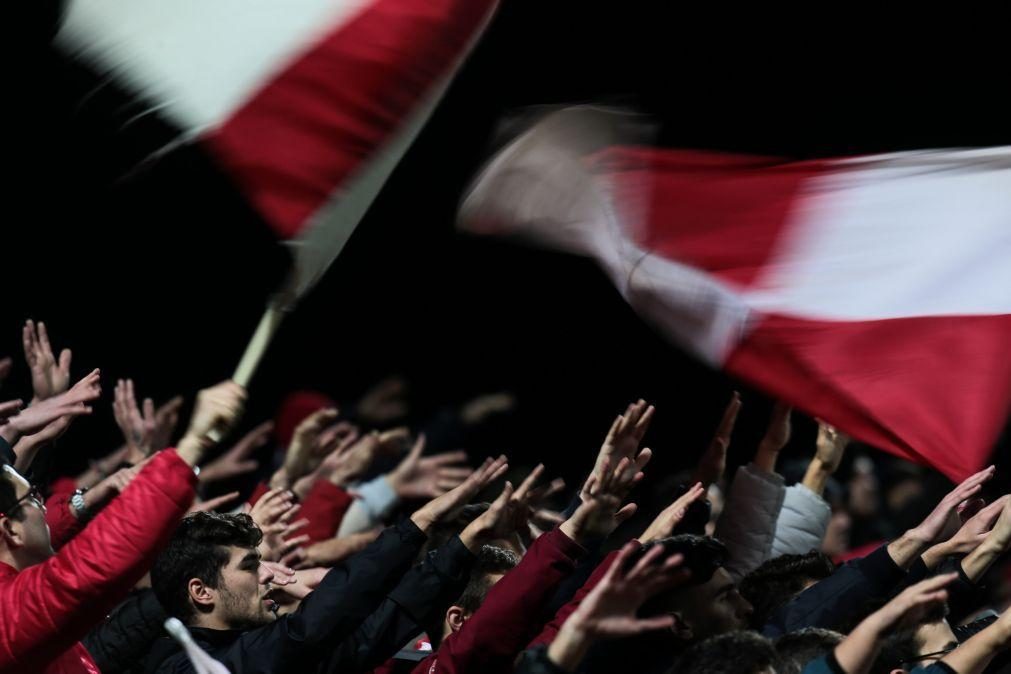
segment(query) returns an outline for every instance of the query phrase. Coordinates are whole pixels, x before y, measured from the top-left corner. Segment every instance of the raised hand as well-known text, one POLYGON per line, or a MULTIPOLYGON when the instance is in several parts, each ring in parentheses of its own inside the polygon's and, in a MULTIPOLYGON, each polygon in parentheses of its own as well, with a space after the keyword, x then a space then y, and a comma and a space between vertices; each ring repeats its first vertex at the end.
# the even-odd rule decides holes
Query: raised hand
POLYGON ((412 514, 410 518, 419 529, 426 531, 436 522, 444 518, 449 514, 470 501, 483 489, 500 477, 508 468, 507 458, 502 455, 495 459, 489 458, 462 483, 457 487, 434 499, 412 514))
POLYGON ((948 592, 943 588, 957 577, 956 572, 933 577, 908 587, 880 609, 866 618, 836 647, 834 654, 843 671, 855 673, 868 671, 877 656, 884 638, 893 632, 917 624, 932 608, 946 600, 948 592))
POLYGON ((934 565, 928 560, 928 556, 940 558, 954 554, 966 555, 974 550, 987 539, 1006 506, 1011 499, 1011 495, 1005 495, 992 503, 978 510, 973 516, 966 520, 957 533, 948 540, 934 546, 923 556, 931 569, 934 565))
POLYGON ((31 435, 22 436, 13 449, 16 457, 15 468, 24 475, 30 467, 36 456, 41 449, 61 437, 69 428, 74 417, 69 415, 60 417, 46 425, 43 429, 31 435))
POLYGON ((39 431, 57 419, 64 416, 77 416, 91 414, 92 408, 87 404, 98 398, 101 393, 100 374, 97 368, 83 378, 69 390, 25 408, 19 414, 9 417, 3 427, 0 427, 0 434, 13 445, 23 435, 30 435, 39 431))
POLYGON ((406 381, 399 377, 390 377, 378 383, 363 396, 356 406, 358 417, 369 424, 382 425, 401 418, 405 416, 408 410, 408 406, 404 397, 407 389, 406 381))
POLYGON ((688 507, 694 502, 705 497, 706 489, 699 481, 660 513, 648 527, 639 539, 643 544, 671 536, 675 527, 683 520, 687 513, 688 507))
POLYGON ((421 457, 425 447, 425 436, 421 434, 407 455, 396 468, 386 477, 394 491, 402 500, 413 499, 427 499, 434 498, 458 486, 473 473, 472 469, 461 464, 467 460, 466 452, 460 451, 443 453, 428 457, 421 457))
POLYGON ((899 538, 891 542, 887 548, 889 556, 900 568, 907 569, 934 543, 940 540, 950 520, 957 518, 957 510, 962 503, 977 496, 981 492, 984 483, 991 479, 996 471, 993 465, 969 477, 946 495, 929 515, 917 526, 907 531, 899 538))
POLYGON ((319 567, 331 567, 366 548, 373 541, 377 538, 381 532, 379 528, 339 538, 333 538, 317 542, 311 545, 294 549, 282 558, 282 562, 296 569, 305 569, 319 567))
POLYGON ((323 458, 333 448, 325 446, 324 432, 326 428, 335 422, 339 413, 336 408, 325 408, 315 412, 305 419, 297 426, 286 454, 283 468, 290 484, 314 470, 323 458))
POLYGON ((741 405, 740 394, 735 391, 724 412, 722 419, 712 440, 697 465, 692 482, 701 482, 706 487, 721 480, 726 468, 726 456, 729 446, 732 433, 741 405))
POLYGON ((0 403, 0 425, 6 422, 8 418, 17 414, 21 411, 23 402, 20 400, 13 400, 0 403))
POLYGON ((954 516, 960 504, 982 492, 983 484, 993 478, 995 471, 995 466, 989 466, 966 479, 945 496, 930 514, 916 527, 907 532, 908 536, 917 541, 928 545, 936 541, 940 536, 950 518, 954 516))
POLYGON ((637 614, 639 609, 649 599, 660 592, 674 588, 688 578, 689 572, 680 568, 683 558, 679 553, 661 561, 663 546, 654 546, 642 556, 630 570, 626 570, 629 561, 640 546, 630 541, 619 553, 601 580, 583 600, 576 611, 568 618, 548 650, 548 658, 565 671, 574 671, 594 641, 601 639, 621 638, 673 627, 674 621, 672 614, 641 618, 637 614))
POLYGON ((30 370, 35 401, 41 401, 66 391, 69 384, 72 354, 69 349, 63 349, 57 361, 50 344, 45 324, 40 321, 37 326, 29 319, 23 329, 23 345, 25 358, 30 370))
POLYGON ((632 461, 625 456, 613 469, 609 459, 605 459, 601 467, 601 477, 593 475, 589 477, 581 492, 581 503, 571 518, 559 526, 567 536, 578 543, 605 538, 621 524, 636 512, 637 506, 633 503, 621 506, 622 501, 634 485, 644 477, 643 473, 628 470, 632 461))
POLYGON ((273 422, 267 421, 254 428, 237 442, 233 447, 201 469, 199 480, 204 483, 208 483, 224 480, 254 471, 259 467, 259 462, 251 457, 256 450, 266 444, 273 428, 273 422))
POLYGON ((138 405, 135 395, 134 384, 131 379, 121 380, 115 386, 113 408, 115 420, 124 436, 128 449, 129 461, 135 463, 150 455, 154 451, 153 442, 156 425, 154 404, 151 398, 144 399, 142 408, 138 405))
POLYGON ((156 452, 171 445, 171 439, 179 420, 179 413, 184 401, 183 396, 175 396, 155 410, 154 415, 155 424, 150 443, 156 452))
POLYGON ((646 447, 640 452, 639 447, 655 412, 655 408, 641 399, 627 407, 626 411, 615 419, 598 453, 592 474, 599 477, 605 460, 613 467, 619 464, 624 457, 628 459, 627 469, 639 472, 650 460, 653 451, 646 447))
POLYGON ((493 540, 511 538, 527 527, 532 510, 531 506, 536 495, 534 486, 544 471, 544 465, 539 463, 515 491, 511 483, 507 481, 501 493, 485 512, 468 525, 460 535, 461 541, 472 551, 478 550, 483 544, 493 540))
POLYGON ((833 473, 838 469, 845 449, 850 442, 850 437, 824 422, 820 421, 816 443, 816 459, 821 462, 827 472, 833 473))
POLYGON ((792 431, 791 418, 792 408, 784 403, 778 401, 775 406, 765 434, 759 445, 755 458, 755 465, 766 473, 774 473, 779 452, 788 444, 792 431))
POLYGON ((246 397, 246 392, 244 388, 230 379, 210 388, 199 391, 188 431, 178 444, 177 451, 180 457, 192 466, 198 465, 205 451, 215 443, 211 433, 225 432, 233 426, 241 415, 246 397))
POLYGON ((370 433, 358 439, 349 445, 346 441, 339 444, 338 448, 347 448, 334 456, 333 467, 327 478, 336 485, 344 485, 356 479, 366 472, 378 457, 395 455, 403 451, 403 447, 409 438, 408 428, 401 427, 387 431, 370 433))

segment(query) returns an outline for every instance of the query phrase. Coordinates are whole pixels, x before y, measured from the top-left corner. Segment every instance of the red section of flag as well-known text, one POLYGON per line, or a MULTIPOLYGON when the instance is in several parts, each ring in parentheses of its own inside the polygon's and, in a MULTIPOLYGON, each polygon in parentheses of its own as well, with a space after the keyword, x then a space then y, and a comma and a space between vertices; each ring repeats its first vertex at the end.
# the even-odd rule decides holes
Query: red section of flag
POLYGON ((931 464, 957 482, 983 467, 1008 415, 1011 396, 1011 358, 1007 357, 1008 337, 1011 333, 1011 315, 987 316, 922 317, 860 322, 812 321, 780 316, 767 317, 737 346, 724 365, 728 371, 841 428, 858 439, 916 461, 931 464))
POLYGON ((461 58, 495 6, 497 0, 374 0, 346 23, 336 28, 266 85, 207 138, 210 149, 283 240, 297 236, 313 213, 390 139, 461 58))
POLYGON ((825 170, 825 162, 788 163, 778 158, 635 147, 615 147, 599 153, 592 161, 593 172, 605 173, 614 190, 616 206, 647 204, 649 216, 641 219, 631 212, 623 218, 641 248, 702 270, 736 287, 745 287, 755 281, 772 254, 804 182, 825 170))

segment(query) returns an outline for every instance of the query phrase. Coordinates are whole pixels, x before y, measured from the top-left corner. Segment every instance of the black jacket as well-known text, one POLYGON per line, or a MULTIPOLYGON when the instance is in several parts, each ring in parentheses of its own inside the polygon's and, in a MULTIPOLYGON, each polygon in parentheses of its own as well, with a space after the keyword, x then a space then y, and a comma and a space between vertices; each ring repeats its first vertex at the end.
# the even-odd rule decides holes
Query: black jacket
MULTIPOLYGON (((464 589, 474 557, 456 537, 429 555, 419 567, 410 568, 427 537, 408 519, 397 526, 388 529, 370 546, 330 571, 296 611, 262 627, 245 631, 190 628, 196 642, 235 674, 299 672, 352 672, 368 670, 382 663, 454 601, 464 589)), ((180 674, 194 671, 185 653, 168 638, 159 640, 145 664, 148 672, 180 674)))
POLYGON ((111 613, 104 622, 91 631, 82 641, 103 674, 122 674, 143 672, 142 661, 154 642, 165 633, 163 625, 168 616, 150 588, 134 592, 111 613))
POLYGON ((819 627, 838 630, 840 626, 848 624, 873 601, 890 596, 904 581, 907 573, 895 564, 888 553, 887 546, 883 545, 865 557, 850 561, 836 569, 833 574, 805 590, 787 604, 774 613, 761 631, 766 637, 775 638, 783 634, 807 627, 819 627))

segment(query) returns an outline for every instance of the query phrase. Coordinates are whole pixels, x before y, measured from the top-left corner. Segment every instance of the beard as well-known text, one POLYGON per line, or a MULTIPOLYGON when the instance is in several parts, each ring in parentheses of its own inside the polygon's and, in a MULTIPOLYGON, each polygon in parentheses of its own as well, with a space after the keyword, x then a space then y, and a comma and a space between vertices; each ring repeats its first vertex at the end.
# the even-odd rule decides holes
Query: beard
POLYGON ((252 597, 240 596, 222 588, 220 595, 222 600, 223 618, 231 629, 247 629, 259 627, 273 622, 276 618, 274 614, 268 610, 258 594, 252 597))

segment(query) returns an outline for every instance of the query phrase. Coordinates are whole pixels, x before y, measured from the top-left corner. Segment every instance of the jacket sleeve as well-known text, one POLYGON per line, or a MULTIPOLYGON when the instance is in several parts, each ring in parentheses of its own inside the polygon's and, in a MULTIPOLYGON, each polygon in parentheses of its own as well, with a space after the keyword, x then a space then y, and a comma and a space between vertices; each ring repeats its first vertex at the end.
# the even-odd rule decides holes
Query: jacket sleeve
POLYGON ((542 607, 562 579, 574 569, 577 560, 586 551, 557 528, 537 538, 517 566, 506 574, 488 593, 483 604, 464 624, 460 630, 444 639, 437 652, 414 669, 415 674, 487 674, 511 672, 512 663, 532 637, 539 632, 542 607))
POLYGON ((132 670, 150 650, 153 643, 164 634, 163 624, 167 615, 151 588, 147 588, 133 593, 111 613, 105 621, 89 633, 82 641, 103 674, 119 674, 132 670))
POLYGON ((619 549, 608 554, 594 570, 588 579, 568 603, 561 607, 555 615, 544 627, 540 633, 528 644, 528 649, 540 645, 549 645, 555 638, 565 622, 577 609, 586 596, 599 583, 613 563, 620 551, 619 549))
POLYGON ((400 524, 385 531, 363 551, 349 558, 329 571, 319 586, 303 600, 298 610, 266 626, 246 632, 227 649, 213 655, 231 671, 244 673, 284 671, 320 672, 320 664, 327 662, 336 646, 349 637, 379 606, 413 562, 426 539, 426 535, 407 518, 400 524))
POLYGON ((728 547, 729 558, 725 568, 736 581, 765 562, 771 555, 778 517, 784 501, 785 489, 781 475, 762 472, 748 464, 738 469, 730 488, 725 506, 716 526, 715 536, 728 547))
POLYGON ((891 596, 893 592, 904 580, 906 572, 896 565, 888 554, 887 545, 883 545, 865 557, 850 561, 840 567, 831 575, 805 590, 783 607, 774 613, 762 631, 765 636, 774 638, 786 633, 808 627, 836 629, 855 618, 872 601, 891 596))
POLYGON ((440 623, 445 612, 464 590, 476 558, 458 538, 454 537, 438 549, 429 553, 423 563, 412 568, 380 605, 331 656, 325 671, 336 674, 352 671, 367 671, 378 666, 395 654, 411 639, 440 623))
POLYGON ((337 533, 337 537, 346 537, 354 534, 372 529, 380 525, 399 503, 399 498, 383 475, 361 485, 357 489, 360 496, 352 502, 340 524, 337 533))
POLYGON ((196 478, 191 468, 171 449, 158 454, 138 475, 129 486, 57 554, 43 563, 27 568, 0 586, 0 670, 17 662, 22 671, 31 671, 77 642, 115 606, 147 571, 193 500, 196 478))
POLYGON ((309 544, 332 538, 337 531, 342 519, 353 499, 344 490, 324 478, 315 482, 304 499, 299 517, 309 519, 309 524, 300 532, 309 536, 309 544))
POLYGON ((782 507, 776 522, 774 539, 770 558, 786 554, 805 554, 814 549, 820 549, 831 517, 831 508, 827 502, 804 485, 799 483, 785 488, 782 507))
POLYGON ((76 535, 84 529, 85 523, 77 518, 71 511, 69 501, 75 489, 71 483, 60 482, 59 489, 55 489, 46 500, 46 521, 50 531, 50 538, 54 550, 59 550, 76 535))

